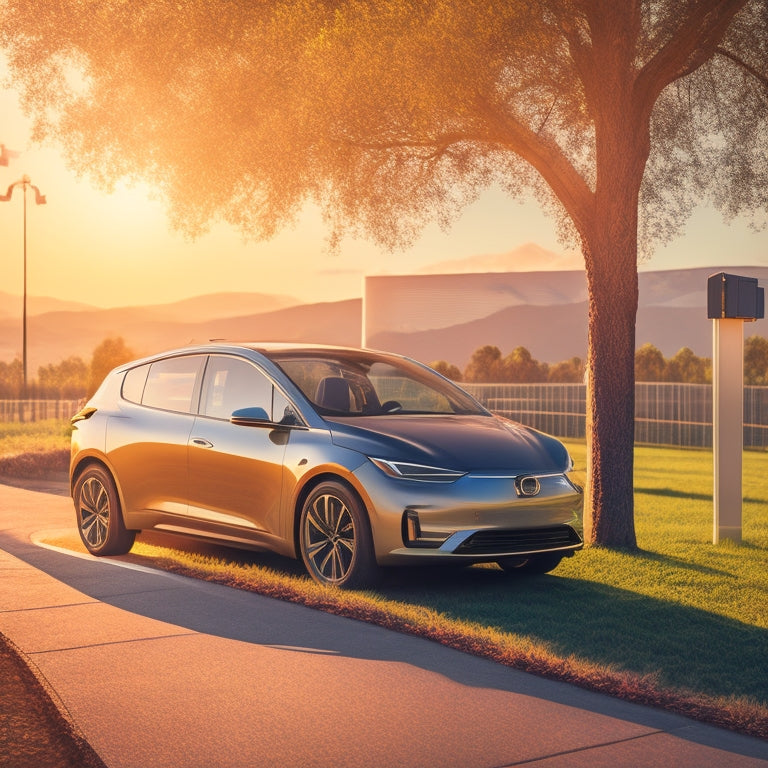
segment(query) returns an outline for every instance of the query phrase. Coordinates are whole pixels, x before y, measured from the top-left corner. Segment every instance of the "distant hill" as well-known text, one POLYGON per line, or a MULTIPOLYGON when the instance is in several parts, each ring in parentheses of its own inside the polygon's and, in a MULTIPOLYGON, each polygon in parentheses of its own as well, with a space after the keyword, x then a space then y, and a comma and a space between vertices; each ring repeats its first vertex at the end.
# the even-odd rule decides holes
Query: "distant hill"
POLYGON ((587 307, 585 303, 546 306, 516 306, 501 310, 481 319, 443 328, 407 333, 392 331, 381 331, 368 337, 367 346, 397 352, 428 363, 438 360, 446 360, 463 370, 475 349, 485 344, 496 345, 505 355, 518 346, 525 346, 539 361, 558 362, 577 355, 583 358, 587 343, 587 307))
POLYGON ((200 322, 216 319, 259 314, 302 304, 300 300, 287 296, 258 293, 240 292, 222 292, 193 297, 168 304, 154 305, 139 308, 146 313, 158 317, 163 317, 181 322, 195 321, 200 322))
MULTIPOLYGON (((194 318, 199 321, 271 311, 301 304, 298 299, 287 296, 247 292, 223 292, 193 297, 170 303, 158 305, 145 305, 138 308, 131 307, 108 310, 86 303, 62 300, 49 297, 28 296, 27 311, 29 317, 56 312, 99 311, 115 311, 139 309, 146 318, 161 318, 180 321, 187 321, 194 318)), ((0 317, 19 318, 22 312, 23 297, 0 291, 0 317)))
MULTIPOLYGON (((584 271, 563 271, 370 277, 366 281, 365 325, 367 346, 389 349, 424 361, 445 360, 463 369, 475 349, 484 344, 496 345, 505 355, 519 345, 527 348, 541 362, 555 363, 574 356, 585 357, 587 347, 587 319, 586 282, 584 271)), ((636 337, 638 346, 650 341, 668 358, 684 347, 690 347, 697 355, 709 357, 712 353, 712 321, 707 319, 706 302, 707 277, 719 270, 713 268, 644 272, 639 273, 639 300, 636 337)), ((761 285, 768 285, 768 268, 762 267, 728 268, 728 272, 756 277, 761 285)), ((745 337, 752 335, 768 336, 768 319, 745 324, 745 337)))
MULTIPOLYGON (((583 271, 564 271, 382 277, 366 279, 365 323, 368 346, 399 352, 426 362, 443 359, 464 369, 473 351, 483 344, 497 345, 505 355, 518 346, 526 346, 539 361, 553 363, 586 354, 587 336, 586 284, 583 271)), ((259 341, 313 342, 360 346, 363 323, 362 299, 302 305, 289 297, 247 293, 231 293, 197 297, 165 305, 106 309, 55 300, 31 298, 28 325, 29 371, 35 376, 39 365, 57 363, 73 354, 89 361, 95 347, 107 336, 121 336, 138 356, 218 338, 259 341), (40 307, 53 309, 38 313, 40 307)), ((706 280, 715 268, 640 273, 640 295, 637 326, 637 344, 651 342, 669 358, 685 345, 701 356, 712 355, 712 322, 706 318, 706 280)), ((9 311, 8 294, 0 294, 0 361, 9 361, 21 354, 20 317, 9 311)), ((732 273, 757 277, 761 284, 768 284, 768 268, 729 268, 732 273)), ((745 336, 756 334, 768 337, 768 320, 746 324, 745 336)))
MULTIPOLYGON (((319 304, 307 304, 253 313, 254 308, 271 304, 262 298, 248 302, 252 314, 221 317, 222 307, 204 307, 204 297, 199 297, 180 309, 179 305, 51 312, 28 317, 28 347, 29 369, 34 375, 40 365, 59 362, 69 356, 79 356, 88 362, 94 349, 104 338, 120 336, 140 356, 217 338, 263 341, 314 342, 359 346, 361 339, 361 299, 319 304)), ((0 360, 8 361, 21 356, 20 318, 0 317, 0 360)))
MULTIPOLYGON (((87 311, 94 308, 89 304, 64 300, 48 297, 38 297, 28 296, 27 307, 28 316, 57 311, 87 311)), ((23 297, 0 291, 0 318, 20 318, 23 310, 23 297)))
MULTIPOLYGON (((519 306, 500 311, 486 318, 451 327, 408 333, 382 331, 369 337, 367 345, 404 354, 428 363, 437 360, 445 360, 463 369, 474 351, 483 344, 496 345, 505 355, 518 346, 526 347, 541 362, 555 363, 577 356, 584 359, 587 348, 587 306, 585 302, 551 307, 519 306)), ((712 324, 700 307, 641 307, 638 312, 636 336, 638 346, 651 342, 668 358, 684 347, 689 347, 700 357, 712 357, 712 324)), ((762 320, 745 324, 745 336, 760 335, 768 338, 768 322, 762 320)))

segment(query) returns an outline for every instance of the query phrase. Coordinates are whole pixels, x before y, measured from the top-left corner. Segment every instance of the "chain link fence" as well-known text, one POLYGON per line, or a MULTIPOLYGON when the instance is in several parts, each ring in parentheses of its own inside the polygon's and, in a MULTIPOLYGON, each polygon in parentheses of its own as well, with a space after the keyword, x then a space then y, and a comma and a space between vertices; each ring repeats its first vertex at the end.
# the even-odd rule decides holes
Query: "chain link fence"
POLYGON ((29 400, 0 400, 0 423, 17 422, 27 423, 51 419, 69 420, 82 406, 82 400, 53 400, 31 399, 29 400))
MULTIPOLYGON (((637 382, 635 390, 635 443, 687 447, 712 447, 712 386, 708 384, 637 382)), ((585 434, 586 412, 586 386, 582 384, 481 384, 463 383, 462 387, 492 411, 545 432, 564 438, 583 438, 585 434)), ((744 448, 768 448, 768 387, 746 386, 744 390, 744 448)))

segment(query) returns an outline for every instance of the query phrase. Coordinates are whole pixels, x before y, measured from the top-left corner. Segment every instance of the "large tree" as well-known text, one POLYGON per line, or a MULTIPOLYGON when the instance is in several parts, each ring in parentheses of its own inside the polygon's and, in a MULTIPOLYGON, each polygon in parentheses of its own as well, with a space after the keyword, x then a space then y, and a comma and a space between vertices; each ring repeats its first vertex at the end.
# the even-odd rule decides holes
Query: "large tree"
POLYGON ((313 200, 324 211, 333 243, 346 233, 367 236, 392 249, 408 244, 429 220, 446 225, 490 184, 500 184, 513 198, 533 191, 583 251, 589 295, 587 541, 634 548, 633 478, 634 357, 638 248, 673 235, 696 203, 707 198, 729 215, 748 210, 765 213, 768 193, 767 89, 768 61, 768 4, 763 0, 333 0, 278 0, 258 3, 229 0, 0 0, 0 42, 9 52, 12 71, 38 124, 38 134, 61 138, 74 165, 108 184, 120 176, 149 177, 171 202, 172 220, 193 234, 219 217, 258 237, 269 237, 313 200))

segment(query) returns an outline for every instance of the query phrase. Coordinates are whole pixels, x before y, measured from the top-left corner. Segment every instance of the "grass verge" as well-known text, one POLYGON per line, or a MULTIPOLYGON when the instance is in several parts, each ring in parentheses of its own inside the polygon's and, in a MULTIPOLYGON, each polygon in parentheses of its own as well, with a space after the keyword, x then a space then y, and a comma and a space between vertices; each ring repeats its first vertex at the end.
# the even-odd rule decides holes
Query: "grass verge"
POLYGON ((0 423, 0 476, 29 479, 46 479, 55 474, 67 473, 69 464, 71 427, 68 420, 47 420, 31 423, 0 423))

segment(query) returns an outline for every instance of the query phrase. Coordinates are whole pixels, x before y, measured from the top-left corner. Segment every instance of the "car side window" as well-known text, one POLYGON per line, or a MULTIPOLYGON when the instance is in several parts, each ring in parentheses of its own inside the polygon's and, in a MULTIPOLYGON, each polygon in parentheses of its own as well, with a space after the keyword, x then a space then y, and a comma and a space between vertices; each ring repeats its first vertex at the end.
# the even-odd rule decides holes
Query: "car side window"
POLYGON ((130 402, 141 403, 144 390, 150 366, 149 363, 132 369, 127 372, 124 378, 122 386, 122 397, 130 402))
POLYGON ((155 362, 150 365, 141 401, 143 405, 184 413, 193 413, 196 409, 193 400, 196 391, 196 385, 204 357, 199 355, 189 355, 163 359, 155 362))
POLYGON ((220 355, 212 355, 207 365, 203 385, 201 408, 201 414, 217 418, 228 419, 235 410, 250 407, 263 407, 271 420, 272 412, 273 384, 262 372, 249 362, 240 358, 220 355))

